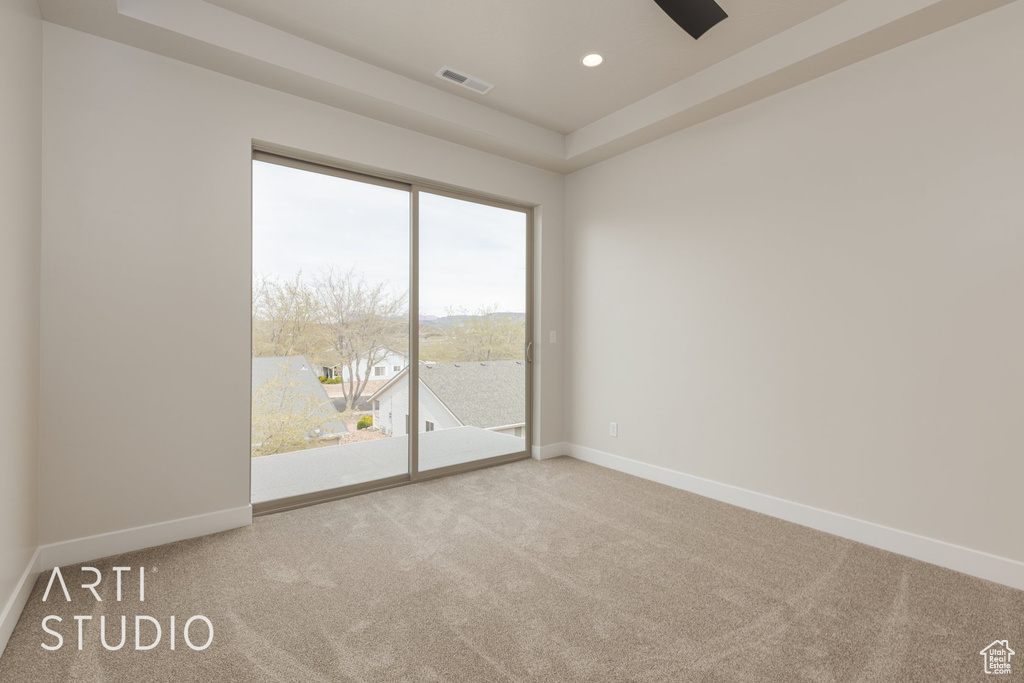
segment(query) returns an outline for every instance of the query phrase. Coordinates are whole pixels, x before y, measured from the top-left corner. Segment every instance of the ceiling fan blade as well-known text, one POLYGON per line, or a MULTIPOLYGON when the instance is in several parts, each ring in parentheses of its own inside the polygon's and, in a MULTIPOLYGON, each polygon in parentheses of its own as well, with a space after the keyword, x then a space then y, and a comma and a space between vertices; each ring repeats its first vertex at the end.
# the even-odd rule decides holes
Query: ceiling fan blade
POLYGON ((700 38, 703 34, 728 16, 724 10, 713 0, 655 0, 660 7, 682 28, 695 39, 700 38))

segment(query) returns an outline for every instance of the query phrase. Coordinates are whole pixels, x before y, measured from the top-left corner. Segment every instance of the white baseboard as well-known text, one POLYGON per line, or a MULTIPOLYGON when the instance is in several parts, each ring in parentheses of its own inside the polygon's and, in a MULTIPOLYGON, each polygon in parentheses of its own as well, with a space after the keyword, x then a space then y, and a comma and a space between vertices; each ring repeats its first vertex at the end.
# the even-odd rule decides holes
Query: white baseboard
POLYGON ((568 444, 568 454, 577 459, 609 468, 815 529, 936 565, 1019 589, 1024 590, 1024 563, 851 517, 744 489, 574 444, 568 444))
POLYGON ((252 523, 252 508, 250 504, 241 507, 107 533, 41 546, 39 554, 39 571, 48 571, 55 567, 69 565, 174 542, 246 526, 252 523))
POLYGON ((532 446, 532 458, 538 460, 545 460, 569 454, 569 444, 562 442, 541 446, 532 446))
POLYGON ((33 554, 13 592, 0 611, 0 657, 2 655, 34 587, 38 572, 38 564, 41 550, 37 548, 33 554))

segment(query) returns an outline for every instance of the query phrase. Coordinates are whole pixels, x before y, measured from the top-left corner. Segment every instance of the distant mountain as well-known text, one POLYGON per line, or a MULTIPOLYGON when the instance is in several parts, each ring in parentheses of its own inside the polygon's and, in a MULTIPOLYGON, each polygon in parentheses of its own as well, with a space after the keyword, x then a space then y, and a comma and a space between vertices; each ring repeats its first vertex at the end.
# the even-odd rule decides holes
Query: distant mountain
MULTIPOLYGON (((443 325, 451 323, 456 323, 476 317, 468 314, 462 314, 450 316, 438 316, 420 315, 419 319, 421 323, 425 323, 431 325, 443 325)), ((494 312, 485 317, 492 318, 512 318, 516 320, 525 321, 526 314, 518 312, 494 312)))

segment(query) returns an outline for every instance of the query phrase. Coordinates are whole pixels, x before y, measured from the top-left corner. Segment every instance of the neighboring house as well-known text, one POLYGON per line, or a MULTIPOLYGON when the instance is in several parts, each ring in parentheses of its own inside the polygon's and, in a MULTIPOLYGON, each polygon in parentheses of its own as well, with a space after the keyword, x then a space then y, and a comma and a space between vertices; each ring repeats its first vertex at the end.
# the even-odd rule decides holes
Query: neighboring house
MULTIPOLYGON (((525 403, 526 367, 522 361, 492 361, 488 362, 420 363, 419 432, 439 430, 465 426, 473 426, 518 437, 525 437, 525 403)), ((373 408, 374 426, 387 434, 399 435, 408 433, 409 382, 407 368, 400 373, 369 398, 373 408)))
MULTIPOLYGON (((385 358, 370 368, 369 377, 370 381, 385 381, 395 378, 407 365, 407 355, 388 350, 385 358)), ((346 382, 350 380, 350 370, 347 365, 331 366, 322 365, 318 367, 319 375, 329 379, 333 379, 339 377, 346 382)), ((356 370, 356 375, 358 379, 366 378, 367 364, 365 359, 359 361, 356 370)))
MULTIPOLYGON (((319 380, 317 370, 302 356, 272 357, 252 357, 252 394, 255 400, 260 389, 270 389, 259 396, 263 399, 280 400, 283 409, 314 415, 314 421, 321 426, 309 434, 309 438, 324 441, 327 446, 332 440, 336 443, 349 432, 340 415, 319 380)), ((260 443, 259 434, 253 433, 253 442, 260 443)))

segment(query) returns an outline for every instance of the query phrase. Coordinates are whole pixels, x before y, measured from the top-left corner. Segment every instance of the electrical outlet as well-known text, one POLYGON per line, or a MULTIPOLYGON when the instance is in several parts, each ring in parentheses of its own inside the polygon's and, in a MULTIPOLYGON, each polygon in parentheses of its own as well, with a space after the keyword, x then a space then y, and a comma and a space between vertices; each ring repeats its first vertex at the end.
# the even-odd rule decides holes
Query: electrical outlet
POLYGON ((550 343, 554 344, 555 343, 557 338, 556 331, 552 330, 551 332, 550 330, 550 343))
POLYGON ((617 437, 618 426, 616 422, 610 422, 609 431, 610 436, 617 437))

